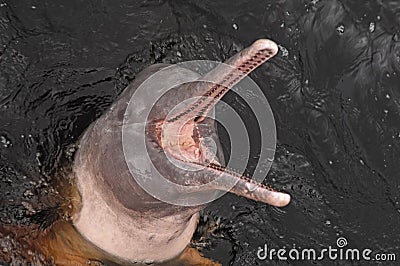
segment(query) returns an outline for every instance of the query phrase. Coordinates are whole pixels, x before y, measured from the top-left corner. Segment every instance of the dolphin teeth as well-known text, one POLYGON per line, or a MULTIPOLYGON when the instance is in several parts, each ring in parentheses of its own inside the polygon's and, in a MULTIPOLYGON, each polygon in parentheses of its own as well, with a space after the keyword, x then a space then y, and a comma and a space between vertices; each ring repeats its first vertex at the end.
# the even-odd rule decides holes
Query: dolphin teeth
POLYGON ((254 183, 246 183, 245 186, 248 191, 248 192, 252 192, 254 191, 259 187, 258 184, 254 183))

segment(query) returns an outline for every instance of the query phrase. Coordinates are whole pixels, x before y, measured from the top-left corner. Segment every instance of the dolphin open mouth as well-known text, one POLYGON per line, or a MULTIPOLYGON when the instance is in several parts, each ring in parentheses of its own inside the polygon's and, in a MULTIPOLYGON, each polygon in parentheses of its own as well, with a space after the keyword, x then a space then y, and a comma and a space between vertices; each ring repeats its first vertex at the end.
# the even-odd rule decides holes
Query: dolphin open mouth
MULTIPOLYGON (((229 170, 222 166, 214 156, 210 156, 207 150, 202 144, 202 140, 203 136, 198 132, 198 126, 206 117, 209 112, 228 91, 256 68, 278 53, 278 47, 273 41, 262 39, 256 41, 252 45, 238 53, 229 59, 223 64, 219 65, 203 76, 195 86, 198 86, 197 90, 200 90, 202 96, 195 101, 157 123, 155 130, 156 139, 159 144, 167 155, 182 162, 183 163, 195 167, 201 167, 201 173, 207 177, 202 180, 212 181, 202 189, 228 191, 241 196, 275 206, 281 207, 287 205, 290 201, 290 196, 284 192, 279 192, 272 188, 240 174, 233 170, 229 170), (204 80, 211 80, 215 82, 201 82, 204 80)), ((190 178, 198 179, 199 174, 190 178)))

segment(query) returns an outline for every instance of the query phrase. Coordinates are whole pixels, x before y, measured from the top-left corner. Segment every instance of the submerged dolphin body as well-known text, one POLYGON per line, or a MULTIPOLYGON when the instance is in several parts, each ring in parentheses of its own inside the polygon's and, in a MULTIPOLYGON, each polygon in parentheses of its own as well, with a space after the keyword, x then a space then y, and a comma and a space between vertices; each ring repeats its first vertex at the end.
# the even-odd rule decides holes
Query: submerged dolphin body
MULTIPOLYGON (((130 100, 134 92, 145 80, 158 71, 169 65, 157 64, 149 67, 141 72, 106 113, 90 126, 81 139, 80 146, 75 158, 74 168, 81 197, 81 207, 74 220, 74 225, 82 236, 109 255, 119 261, 130 262, 149 262, 166 261, 179 255, 191 240, 197 224, 199 210, 204 209, 205 203, 198 206, 183 206, 166 203, 148 194, 134 179, 124 156, 122 132, 125 114, 130 100)), ((146 122, 146 133, 145 140, 149 157, 154 165, 165 178, 174 183, 189 186, 205 185, 214 180, 223 180, 204 187, 206 191, 225 190, 247 198, 267 203, 276 206, 285 206, 290 202, 290 196, 284 193, 274 191, 268 187, 241 175, 225 169, 222 165, 224 161, 213 120, 205 117, 210 110, 226 92, 254 69, 276 54, 278 49, 274 42, 267 40, 258 40, 249 47, 243 50, 225 62, 233 71, 215 68, 205 75, 219 78, 219 84, 202 83, 181 85, 160 99, 155 105, 146 122), (209 137, 213 139, 218 149, 217 154, 210 155, 202 141, 204 132, 198 129, 203 125, 207 125, 209 137), (179 103, 194 96, 201 96, 205 97, 191 103, 184 109, 170 115, 167 114, 179 103), (203 167, 197 171, 187 171, 171 162, 170 157, 189 167, 203 167), (233 182, 233 187, 226 185, 233 182)), ((183 69, 177 75, 199 77, 196 73, 183 69)))

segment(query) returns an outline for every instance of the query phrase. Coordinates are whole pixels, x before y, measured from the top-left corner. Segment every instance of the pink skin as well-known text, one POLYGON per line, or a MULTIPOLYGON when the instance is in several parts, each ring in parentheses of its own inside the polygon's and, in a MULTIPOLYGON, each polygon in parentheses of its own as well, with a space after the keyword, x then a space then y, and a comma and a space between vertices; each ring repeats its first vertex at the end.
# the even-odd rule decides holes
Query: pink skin
MULTIPOLYGON (((73 218, 74 227, 88 241, 110 256, 110 260, 123 263, 138 262, 157 262, 169 260, 177 256, 185 249, 193 235, 197 225, 198 213, 206 204, 191 206, 184 206, 172 204, 159 200, 145 191, 134 179, 136 172, 130 172, 123 149, 122 126, 129 101, 136 89, 152 75, 168 66, 163 64, 150 66, 137 75, 135 79, 124 91, 110 109, 88 128, 81 138, 74 162, 74 173, 81 198, 80 210, 73 218)), ((169 92, 156 103, 147 119, 145 141, 148 154, 154 166, 163 177, 179 185, 184 185, 195 192, 201 190, 214 194, 215 190, 228 191, 247 198, 277 206, 286 206, 290 201, 290 196, 281 192, 277 192, 269 187, 221 166, 224 162, 214 123, 207 115, 214 105, 233 86, 254 69, 276 54, 278 49, 274 42, 267 40, 258 40, 254 44, 232 57, 225 63, 232 67, 217 67, 206 74, 204 79, 217 81, 213 83, 198 82, 194 84, 184 84, 169 92), (168 115, 168 112, 181 102, 203 94, 203 96, 182 110, 168 115), (207 137, 215 142, 217 154, 205 146, 203 139, 207 137), (200 169, 197 171, 189 171, 174 164, 177 160, 190 168, 200 169), (173 164, 171 158, 175 159, 173 164)), ((192 71, 182 68, 170 73, 172 79, 190 75, 194 78, 199 76, 192 71)), ((136 119, 140 114, 132 113, 132 118, 136 119)), ((165 193, 176 193, 173 191, 165 190, 165 193)), ((155 86, 154 91, 160 89, 155 86)))
POLYGON ((205 167, 204 174, 215 178, 220 177, 220 181, 208 187, 208 189, 212 189, 227 190, 238 195, 279 207, 286 206, 290 201, 290 197, 287 193, 278 192, 271 188, 233 171, 229 171, 220 165, 212 153, 208 152, 206 147, 202 143, 202 136, 200 136, 197 127, 203 121, 207 114, 224 95, 230 89, 253 70, 275 55, 278 50, 276 43, 266 40, 258 40, 249 47, 243 50, 225 62, 229 67, 224 68, 218 67, 206 74, 205 78, 215 80, 217 83, 205 83, 200 85, 204 92, 203 96, 180 112, 169 116, 165 119, 158 122, 156 139, 160 147, 169 155, 191 166, 201 166, 205 167), (229 182, 234 182, 237 184, 232 188, 228 187, 229 182))

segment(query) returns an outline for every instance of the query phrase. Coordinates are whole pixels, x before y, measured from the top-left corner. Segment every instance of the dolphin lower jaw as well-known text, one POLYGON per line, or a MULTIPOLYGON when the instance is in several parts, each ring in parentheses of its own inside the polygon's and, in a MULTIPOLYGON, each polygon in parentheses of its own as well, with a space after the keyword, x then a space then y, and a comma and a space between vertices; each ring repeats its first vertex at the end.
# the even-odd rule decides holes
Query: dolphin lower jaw
POLYGON ((199 192, 219 190, 229 192, 253 200, 269 204, 270 205, 278 207, 283 207, 289 204, 291 199, 290 195, 282 192, 280 192, 269 186, 252 179, 234 171, 212 162, 206 165, 187 161, 185 163, 194 167, 200 166, 201 170, 192 173, 190 178, 197 181, 197 187, 193 190, 199 192))

